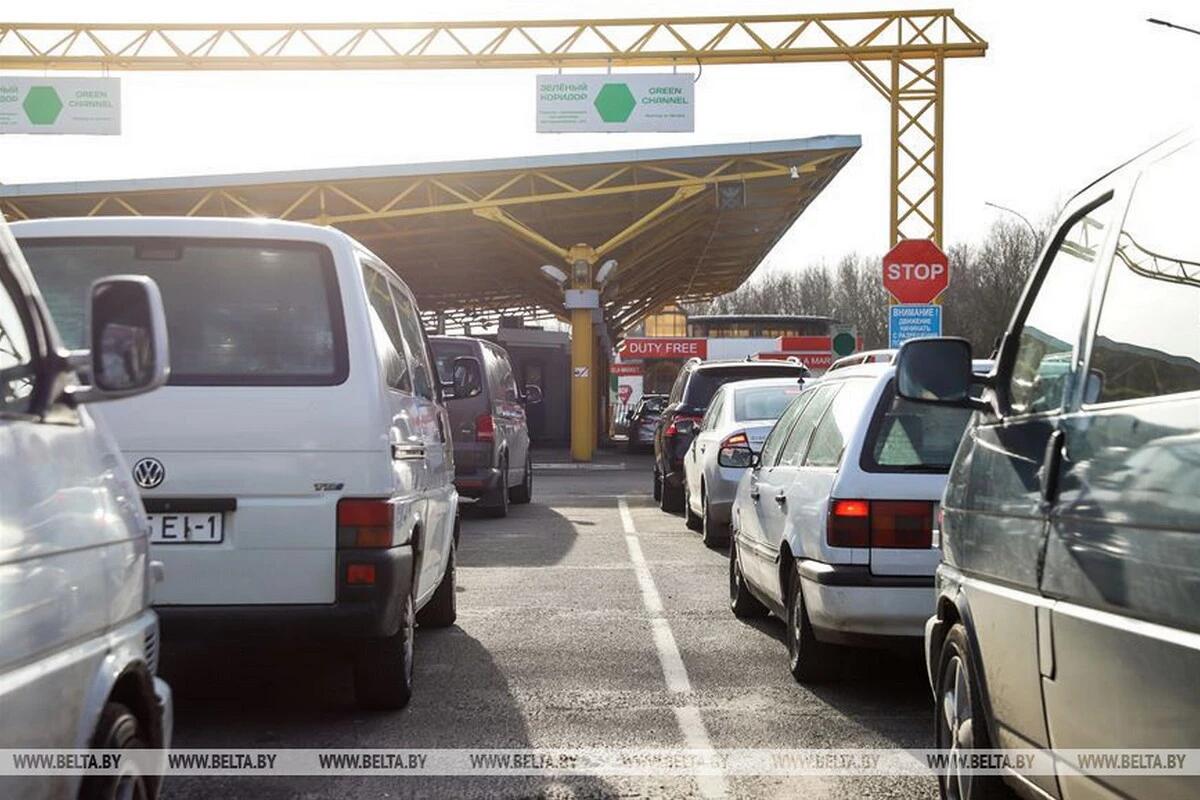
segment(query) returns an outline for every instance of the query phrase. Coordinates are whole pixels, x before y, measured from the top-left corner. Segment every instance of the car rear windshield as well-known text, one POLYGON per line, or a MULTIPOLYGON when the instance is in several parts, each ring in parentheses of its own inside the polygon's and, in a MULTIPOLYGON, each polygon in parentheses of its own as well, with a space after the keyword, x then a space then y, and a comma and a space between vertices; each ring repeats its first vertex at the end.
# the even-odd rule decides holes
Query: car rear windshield
POLYGON ((454 376, 454 360, 460 357, 479 357, 474 345, 470 343, 443 339, 430 339, 430 346, 434 358, 439 379, 443 381, 451 381, 454 376))
POLYGON ((169 383, 177 385, 332 385, 344 381, 347 374, 345 334, 332 258, 327 248, 315 244, 251 240, 120 238, 97 239, 26 239, 20 243, 67 347, 85 348, 85 319, 90 283, 104 275, 137 273, 154 279, 161 292, 167 320, 171 370, 169 383))
POLYGON ((791 386, 776 386, 749 388, 736 390, 734 396, 734 420, 739 421, 762 420, 776 420, 783 411, 801 392, 801 387, 798 382, 791 386))
POLYGON ((688 382, 682 401, 686 405, 698 408, 706 408, 717 390, 721 386, 729 382, 759 378, 781 378, 794 374, 799 378, 803 369, 799 367, 790 368, 778 366, 768 366, 759 364, 711 369, 696 369, 688 382))
POLYGON ((948 471, 972 413, 971 409, 912 402, 895 396, 893 387, 889 387, 880 400, 880 410, 876 415, 863 448, 862 467, 868 472, 922 472, 943 473, 948 471))

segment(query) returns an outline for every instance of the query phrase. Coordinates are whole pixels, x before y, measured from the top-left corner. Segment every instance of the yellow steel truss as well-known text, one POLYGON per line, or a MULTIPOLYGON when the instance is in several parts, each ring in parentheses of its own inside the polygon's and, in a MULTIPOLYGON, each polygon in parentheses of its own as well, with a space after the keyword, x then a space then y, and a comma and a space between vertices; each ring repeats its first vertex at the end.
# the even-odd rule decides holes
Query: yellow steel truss
MULTIPOLYGON (((233 70, 555 68, 811 62, 848 62, 890 102, 891 116, 890 240, 929 237, 942 240, 942 113, 945 58, 983 57, 988 44, 948 9, 871 12, 592 20, 480 21, 401 23, 231 24, 142 24, 0 23, 0 70, 233 70)), ((362 208, 360 215, 413 213, 390 208, 362 208)), ((485 198, 462 197, 463 207, 488 208, 485 198)), ((221 196, 223 202, 238 204, 233 196, 221 196)))

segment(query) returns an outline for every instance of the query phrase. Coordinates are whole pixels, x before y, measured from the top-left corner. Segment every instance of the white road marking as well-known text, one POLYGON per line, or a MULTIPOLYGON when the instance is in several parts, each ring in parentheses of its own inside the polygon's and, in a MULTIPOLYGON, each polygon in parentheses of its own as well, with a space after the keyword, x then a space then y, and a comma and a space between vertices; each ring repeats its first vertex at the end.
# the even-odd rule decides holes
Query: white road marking
MULTIPOLYGON (((618 507, 630 556, 645 608, 649 617, 656 648, 668 690, 674 694, 691 695, 692 687, 676 641, 664 612, 662 601, 643 553, 635 525, 626 500, 622 497, 618 499, 618 507)), ((674 707, 675 717, 688 749, 713 752, 712 744, 697 705, 688 702, 674 707)), ((707 798, 725 798, 728 794, 728 787, 724 775, 695 775, 701 794, 707 798)))

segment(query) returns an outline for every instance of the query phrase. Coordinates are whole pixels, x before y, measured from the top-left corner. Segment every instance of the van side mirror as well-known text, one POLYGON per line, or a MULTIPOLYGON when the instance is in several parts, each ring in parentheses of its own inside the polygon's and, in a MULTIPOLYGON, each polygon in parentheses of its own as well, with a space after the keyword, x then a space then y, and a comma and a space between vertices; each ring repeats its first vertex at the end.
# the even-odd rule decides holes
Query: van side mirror
POLYGON ((896 357, 896 391, 900 397, 913 401, 971 407, 979 407, 982 403, 971 396, 971 386, 979 380, 973 373, 971 346, 965 339, 949 337, 913 339, 903 344, 896 357))
POLYGON ((482 393, 482 369, 478 359, 468 356, 455 357, 452 363, 452 379, 442 381, 443 397, 447 399, 465 399, 477 396, 482 393))
POLYGON ((542 403, 544 398, 542 390, 539 386, 531 384, 525 386, 524 402, 528 405, 542 403))
POLYGON ((159 289, 153 280, 144 276, 120 275, 99 279, 91 285, 87 327, 90 350, 72 354, 72 362, 90 367, 91 386, 72 387, 70 394, 75 403, 83 403, 118 399, 147 392, 164 385, 169 375, 169 351, 165 314, 159 289))

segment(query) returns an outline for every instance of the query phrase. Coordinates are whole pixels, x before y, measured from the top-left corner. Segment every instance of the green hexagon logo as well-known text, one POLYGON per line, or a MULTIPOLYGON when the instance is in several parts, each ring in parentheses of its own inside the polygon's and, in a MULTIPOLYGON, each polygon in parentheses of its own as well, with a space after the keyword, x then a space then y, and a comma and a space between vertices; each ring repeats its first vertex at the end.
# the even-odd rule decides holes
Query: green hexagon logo
POLYGON ((54 88, 50 86, 33 86, 29 90, 23 102, 23 107, 30 122, 36 125, 49 125, 54 123, 63 107, 63 103, 54 88))
POLYGON ((626 83, 606 83, 599 91, 594 101, 594 105, 603 121, 607 123, 621 123, 627 120, 636 106, 636 100, 626 83))

